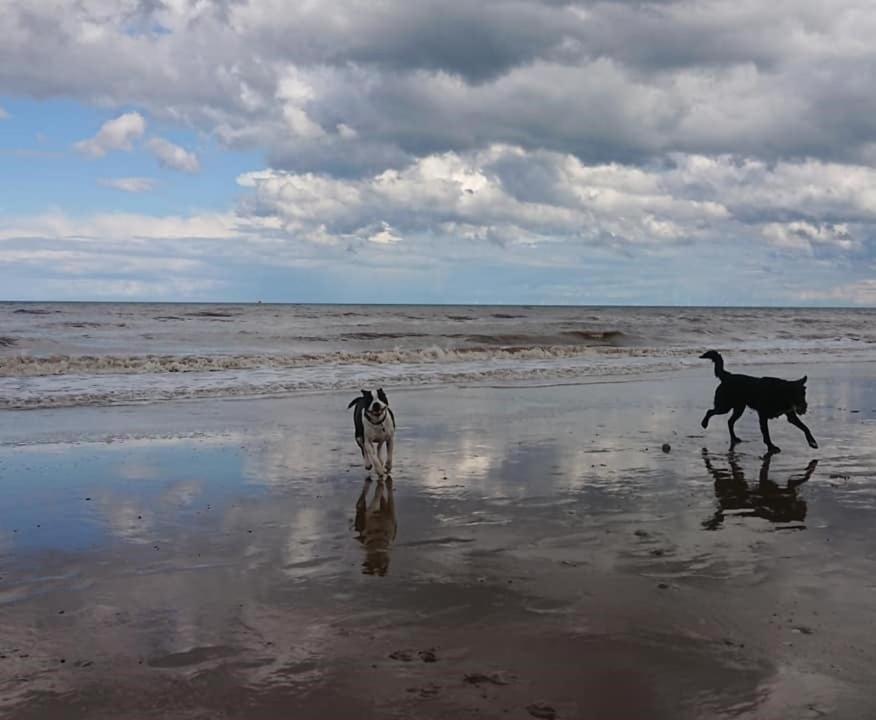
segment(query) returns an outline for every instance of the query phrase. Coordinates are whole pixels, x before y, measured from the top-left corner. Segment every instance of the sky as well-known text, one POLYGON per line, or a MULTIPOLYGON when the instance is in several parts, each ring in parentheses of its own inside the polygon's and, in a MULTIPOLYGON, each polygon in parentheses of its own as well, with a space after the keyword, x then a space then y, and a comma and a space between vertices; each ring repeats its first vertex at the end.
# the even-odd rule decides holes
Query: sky
POLYGON ((674 0, 593 2, 550 0, 2 0, 0 15, 0 300, 94 300, 709 305, 876 305, 876 6, 869 0, 674 0))

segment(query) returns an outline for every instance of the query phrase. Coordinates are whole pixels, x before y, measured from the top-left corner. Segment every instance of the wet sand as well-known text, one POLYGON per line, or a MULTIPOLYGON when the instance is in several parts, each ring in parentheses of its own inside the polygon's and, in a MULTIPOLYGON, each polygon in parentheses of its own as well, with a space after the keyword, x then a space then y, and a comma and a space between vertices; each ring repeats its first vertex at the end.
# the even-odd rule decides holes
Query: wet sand
MULTIPOLYGON (((465 387, 390 392, 400 425, 393 482, 374 503, 375 484, 366 488, 346 409, 349 393, 275 399, 0 414, 0 718, 531 718, 861 718, 875 715, 876 630, 871 619, 876 592, 876 372, 871 364, 808 368, 810 411, 806 418, 822 449, 809 450, 800 432, 781 420, 772 424, 774 441, 785 450, 765 463, 755 416, 747 412, 736 429, 748 442, 729 454, 725 418, 716 418, 707 433, 698 424, 715 388, 710 368, 625 382, 536 388, 465 387)), ((775 367, 769 373, 797 377, 801 369, 775 367)))

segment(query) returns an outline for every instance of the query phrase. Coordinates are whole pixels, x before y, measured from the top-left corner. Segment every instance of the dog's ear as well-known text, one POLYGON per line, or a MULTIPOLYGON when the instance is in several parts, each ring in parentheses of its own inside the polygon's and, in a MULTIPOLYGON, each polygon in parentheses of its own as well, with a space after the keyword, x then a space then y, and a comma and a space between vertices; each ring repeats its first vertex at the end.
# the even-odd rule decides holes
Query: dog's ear
POLYGON ((803 377, 797 380, 796 382, 801 385, 805 385, 807 381, 808 377, 809 376, 803 376, 803 377))
POLYGON ((370 391, 363 389, 361 389, 361 393, 363 397, 368 397, 370 393, 370 391))
POLYGON ((382 388, 378 388, 377 393, 378 399, 382 401, 383 403, 388 405, 388 399, 386 395, 386 394, 382 388))

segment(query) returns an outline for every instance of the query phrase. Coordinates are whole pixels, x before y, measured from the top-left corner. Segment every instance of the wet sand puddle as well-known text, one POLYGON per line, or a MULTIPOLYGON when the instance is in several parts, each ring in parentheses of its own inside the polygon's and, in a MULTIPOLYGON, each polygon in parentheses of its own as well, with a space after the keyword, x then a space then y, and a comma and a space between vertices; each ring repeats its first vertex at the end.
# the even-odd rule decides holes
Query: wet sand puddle
POLYGON ((870 622, 876 545, 870 537, 874 507, 872 412, 842 413, 831 397, 872 393, 870 381, 853 376, 812 401, 831 422, 811 424, 824 450, 813 453, 785 438, 783 454, 763 459, 754 423, 737 426, 751 441, 728 453, 723 434, 677 426, 709 399, 708 388, 686 380, 553 389, 477 389, 400 393, 393 399, 402 422, 396 472, 391 482, 366 484, 347 427, 338 425, 333 395, 183 409, 154 411, 162 432, 141 429, 107 443, 107 435, 129 421, 122 410, 83 431, 75 441, 52 439, 0 449, 0 626, 0 716, 12 718, 192 717, 356 715, 360 717, 865 717, 875 709, 868 687, 876 645, 870 622))

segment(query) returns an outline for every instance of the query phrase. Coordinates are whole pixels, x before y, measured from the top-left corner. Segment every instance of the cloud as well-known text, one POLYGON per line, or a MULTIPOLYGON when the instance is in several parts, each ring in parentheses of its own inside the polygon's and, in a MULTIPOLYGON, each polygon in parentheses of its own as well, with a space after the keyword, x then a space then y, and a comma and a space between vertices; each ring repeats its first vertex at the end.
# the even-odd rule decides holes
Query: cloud
POLYGON ((124 114, 103 124, 97 134, 92 138, 75 143, 74 147, 80 152, 95 158, 101 157, 112 151, 119 150, 130 151, 133 147, 133 141, 142 136, 146 128, 146 122, 140 113, 133 112, 124 114))
MULTIPOLYGON (((76 147, 94 156, 129 147, 145 133, 145 120, 202 134, 224 149, 253 151, 267 166, 238 177, 242 199, 223 213, 155 218, 98 213, 86 219, 53 214, 7 221, 0 231, 13 246, 27 237, 56 252, 67 242, 124 253, 146 251, 197 258, 215 271, 225 262, 266 269, 317 268, 328 275, 363 266, 399 280, 461 267, 506 272, 515 290, 540 272, 577 272, 610 298, 636 297, 628 278, 602 283, 594 269, 635 274, 637 286, 656 293, 690 287, 708 294, 723 281, 706 282, 704 269, 740 262, 767 299, 793 298, 808 278, 819 277, 829 289, 860 282, 876 260, 876 105, 870 78, 876 74, 876 9, 858 0, 756 2, 492 0, 486 3, 387 0, 375 6, 347 0, 327 4, 259 2, 140 2, 12 0, 0 15, 0 94, 41 98, 64 97, 103 108, 138 108, 114 120, 76 147), (122 118, 139 118, 141 124, 125 134, 122 118)), ((146 145, 164 167, 194 174, 202 161, 194 152, 155 136, 146 145)), ((571 299, 584 297, 577 279, 566 276, 530 284, 571 299)))
POLYGON ((134 177, 124 177, 122 178, 106 178, 99 181, 101 185, 130 193, 141 193, 150 191, 155 187, 155 182, 152 178, 134 177))
POLYGON ((0 107, 0 120, 8 119, 10 116, 8 112, 1 106, 0 107))
POLYGON ((236 215, 229 213, 221 213, 181 216, 156 216, 125 213, 97 213, 89 217, 81 218, 71 217, 59 211, 25 218, 0 218, 0 241, 31 238, 83 240, 115 240, 132 245, 140 241, 193 239, 214 240, 228 239, 238 235, 236 215))
POLYGON ((307 172, 372 173, 433 153, 474 151, 498 143, 572 154, 587 163, 647 161, 671 153, 730 154, 769 159, 857 162, 876 139, 876 99, 867 80, 876 73, 875 10, 857 0, 838 0, 832 4, 716 0, 695 5, 686 0, 588 3, 506 0, 484 3, 389 0, 376 8, 345 0, 324 7, 305 3, 289 7, 276 3, 97 3, 58 5, 48 0, 16 0, 0 18, 0 92, 41 97, 64 96, 107 105, 135 104, 158 118, 208 132, 232 146, 259 149, 276 168, 307 172))
POLYGON ((839 303, 867 306, 876 306, 876 279, 866 279, 855 282, 838 285, 827 290, 805 290, 797 293, 797 299, 806 302, 818 301, 822 302, 826 301, 834 304, 839 303))
POLYGON ((197 173, 200 169, 200 163, 197 155, 164 139, 156 137, 149 140, 147 144, 148 148, 156 157, 162 166, 168 168, 187 173, 197 173))

